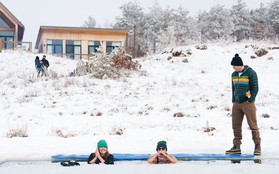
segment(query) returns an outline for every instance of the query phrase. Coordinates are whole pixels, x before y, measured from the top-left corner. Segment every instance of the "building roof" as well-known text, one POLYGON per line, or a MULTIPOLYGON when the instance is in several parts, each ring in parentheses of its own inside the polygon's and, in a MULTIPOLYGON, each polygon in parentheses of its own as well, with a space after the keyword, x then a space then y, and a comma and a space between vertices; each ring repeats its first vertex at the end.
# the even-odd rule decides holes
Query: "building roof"
POLYGON ((54 30, 69 30, 73 31, 84 30, 91 31, 93 30, 98 31, 102 30, 107 31, 113 31, 128 32, 127 30, 121 29, 105 28, 96 28, 80 27, 76 27, 60 26, 40 26, 40 29, 44 29, 45 30, 49 29, 54 30))
POLYGON ((0 2, 0 11, 5 15, 9 15, 7 16, 8 18, 8 19, 13 21, 17 23, 16 24, 18 25, 18 40, 21 41, 22 41, 25 27, 24 26, 9 10, 0 2))

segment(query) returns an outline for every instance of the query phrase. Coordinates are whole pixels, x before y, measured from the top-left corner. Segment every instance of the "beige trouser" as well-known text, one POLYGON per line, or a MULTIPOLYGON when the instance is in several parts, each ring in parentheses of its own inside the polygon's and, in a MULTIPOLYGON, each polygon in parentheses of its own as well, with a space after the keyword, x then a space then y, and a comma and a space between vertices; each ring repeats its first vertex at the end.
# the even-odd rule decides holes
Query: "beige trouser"
POLYGON ((247 122, 252 132, 252 138, 255 144, 260 144, 261 140, 260 135, 257 124, 256 113, 256 108, 254 103, 251 103, 245 102, 243 103, 233 103, 232 112, 232 126, 234 135, 233 144, 238 147, 240 147, 242 138, 242 124, 244 116, 245 114, 246 116, 247 122))

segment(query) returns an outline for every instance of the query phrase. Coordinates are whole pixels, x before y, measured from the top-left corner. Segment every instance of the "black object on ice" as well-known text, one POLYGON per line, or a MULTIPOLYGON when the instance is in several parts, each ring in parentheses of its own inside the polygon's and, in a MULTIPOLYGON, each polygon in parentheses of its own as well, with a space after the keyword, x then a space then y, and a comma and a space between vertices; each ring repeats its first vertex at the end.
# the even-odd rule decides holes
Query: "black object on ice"
POLYGON ((74 166, 79 166, 81 165, 77 162, 73 160, 69 161, 62 161, 60 164, 65 167, 74 166))

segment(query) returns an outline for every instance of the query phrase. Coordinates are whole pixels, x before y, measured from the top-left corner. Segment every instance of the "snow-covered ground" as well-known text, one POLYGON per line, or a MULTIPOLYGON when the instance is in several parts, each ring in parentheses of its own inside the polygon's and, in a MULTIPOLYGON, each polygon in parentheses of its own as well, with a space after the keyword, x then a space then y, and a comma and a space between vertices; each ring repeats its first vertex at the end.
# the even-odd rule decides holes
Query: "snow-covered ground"
MULTIPOLYGON (((268 43, 234 43, 230 44, 208 44, 208 50, 199 50, 192 46, 179 47, 174 49, 185 51, 189 49, 194 53, 188 57, 175 57, 168 61, 169 54, 159 54, 139 59, 138 60, 142 67, 139 72, 132 72, 129 76, 118 79, 107 79, 103 80, 92 78, 90 75, 70 78, 69 73, 75 69, 77 61, 46 55, 50 63, 50 73, 53 77, 42 77, 37 78, 34 65, 35 54, 21 51, 5 51, 0 54, 0 148, 0 161, 19 159, 49 159, 52 154, 89 154, 95 150, 98 140, 103 139, 107 140, 110 153, 155 153, 156 143, 161 140, 167 140, 169 153, 222 153, 232 147, 231 112, 231 74, 233 70, 230 64, 231 60, 235 53, 239 53, 245 64, 253 68, 258 74, 260 90, 256 99, 257 115, 262 141, 262 154, 266 157, 278 157, 279 137, 279 117, 278 113, 279 93, 278 88, 279 49, 268 49, 268 54, 251 60, 250 55, 255 55, 253 45, 266 49, 276 45, 268 43), (28 137, 18 137, 8 138, 14 131, 25 132, 28 137), (174 117, 174 113, 182 112, 185 117, 174 117), (208 133, 203 131, 208 127, 212 127, 216 129, 208 133), (186 58, 188 59, 188 63, 181 62, 186 58)), ((176 165, 148 166, 149 173, 154 173, 159 170, 163 172, 178 170, 187 171, 188 167, 201 172, 200 163, 186 163, 176 165)), ((214 166, 213 172, 219 170, 224 174, 228 167, 233 172, 249 170, 251 164, 219 166, 220 162, 212 165, 205 165, 205 171, 214 166)), ((244 119, 242 153, 252 153, 254 149, 250 131, 244 119)), ((92 167, 98 170, 115 170, 123 171, 123 165, 92 167)), ((0 165, 0 171, 21 169, 23 165, 19 165, 15 168, 8 163, 0 165)), ((264 173, 263 165, 276 166, 269 163, 256 166, 252 165, 255 172, 264 173)), ((139 171, 142 165, 129 164, 128 170, 139 171)), ((84 171, 90 168, 84 165, 84 171)), ((57 171, 63 170, 57 167, 57 171)), ((80 170, 76 167, 72 170, 80 170)))
POLYGON ((177 164, 161 165, 148 165, 142 162, 128 162, 118 163, 112 166, 104 165, 89 165, 81 163, 81 166, 67 167, 63 167, 56 163, 42 162, 10 163, 6 163, 0 166, 0 170, 1 174, 18 174, 16 173, 25 174, 50 174, 48 173, 56 174, 67 173, 72 174, 81 173, 90 174, 88 173, 116 174, 121 173, 130 174, 141 173, 156 174, 160 173, 167 174, 171 173, 174 174, 183 174, 187 173, 196 174, 234 174, 238 173, 245 174, 265 174, 267 173, 272 174, 276 174, 279 168, 278 162, 270 161, 261 164, 257 164, 252 161, 245 161, 238 164, 233 164, 229 161, 191 161, 187 162, 178 162, 177 164))

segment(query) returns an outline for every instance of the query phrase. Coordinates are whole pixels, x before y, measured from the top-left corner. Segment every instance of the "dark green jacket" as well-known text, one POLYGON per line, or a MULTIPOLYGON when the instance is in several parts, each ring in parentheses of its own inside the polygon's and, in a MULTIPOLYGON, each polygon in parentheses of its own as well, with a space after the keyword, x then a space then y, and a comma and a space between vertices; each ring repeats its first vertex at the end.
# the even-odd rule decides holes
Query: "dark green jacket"
POLYGON ((237 75, 240 73, 236 71, 232 73, 232 102, 242 103, 247 101, 251 103, 252 102, 254 102, 259 89, 258 84, 258 80, 256 72, 253 69, 246 65, 243 71, 242 72, 241 76, 237 75), (246 95, 247 90, 251 92, 251 96, 249 99, 246 95))

